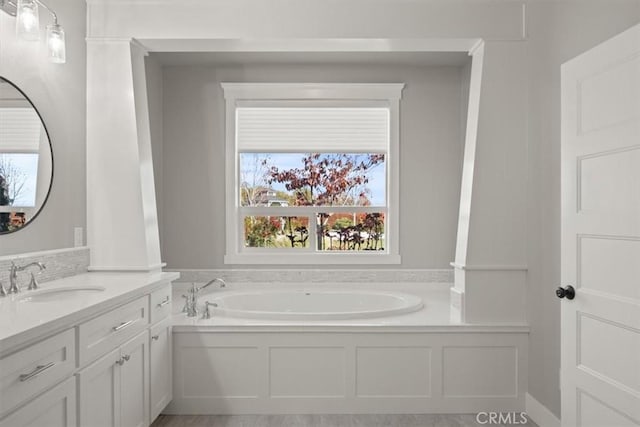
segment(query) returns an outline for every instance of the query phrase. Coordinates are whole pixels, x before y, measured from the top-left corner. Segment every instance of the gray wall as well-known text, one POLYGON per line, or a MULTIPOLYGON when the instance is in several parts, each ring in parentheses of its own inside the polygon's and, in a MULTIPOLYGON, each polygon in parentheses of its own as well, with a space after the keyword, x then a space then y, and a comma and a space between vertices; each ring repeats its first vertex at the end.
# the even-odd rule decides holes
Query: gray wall
POLYGON ((560 304, 553 291, 560 282, 560 118, 560 68, 561 64, 640 21, 640 1, 612 0, 608 1, 553 2, 530 2, 527 9, 529 38, 526 47, 529 51, 529 137, 528 254, 528 315, 531 328, 529 348, 529 393, 556 414, 560 414, 559 370, 560 366, 560 304))
MULTIPOLYGON (((5 255, 73 246, 73 227, 86 227, 85 117, 86 103, 86 57, 85 40, 86 6, 84 0, 51 0, 46 3, 57 12, 60 24, 65 28, 67 63, 62 65, 50 64, 46 58, 45 38, 38 42, 26 42, 15 38, 15 19, 0 11, 0 75, 10 80, 17 85, 27 94, 42 116, 51 137, 54 160, 54 175, 51 192, 47 203, 38 216, 23 229, 17 232, 0 236, 0 255, 5 255)), ((43 9, 40 14, 42 32, 51 19, 43 9)))
POLYGON ((247 66, 214 66, 164 67, 163 99, 164 103, 164 132, 162 180, 163 200, 160 208, 162 220, 161 236, 163 261, 167 262, 169 269, 230 268, 222 262, 225 250, 225 219, 224 104, 219 82, 405 82, 406 86, 401 103, 400 212, 400 248, 403 268, 448 268, 454 254, 460 186, 463 139, 461 120, 465 93, 463 79, 466 74, 461 67, 425 67, 405 65, 331 65, 262 64, 247 66))

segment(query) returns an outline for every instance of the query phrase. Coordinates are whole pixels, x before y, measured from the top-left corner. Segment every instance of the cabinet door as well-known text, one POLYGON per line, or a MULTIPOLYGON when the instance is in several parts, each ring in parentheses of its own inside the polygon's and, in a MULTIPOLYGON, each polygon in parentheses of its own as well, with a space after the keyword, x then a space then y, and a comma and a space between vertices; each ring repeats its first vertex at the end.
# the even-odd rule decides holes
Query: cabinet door
POLYGON ((78 373, 79 411, 79 426, 104 427, 120 427, 120 400, 119 396, 120 382, 119 372, 120 350, 116 349, 106 355, 82 370, 78 373))
POLYGON ((0 421, 0 427, 76 427, 76 389, 75 378, 70 378, 47 392, 32 400, 24 406, 0 421))
POLYGON ((149 334, 146 330, 121 346, 120 354, 124 361, 120 368, 120 404, 121 416, 120 421, 122 427, 147 427, 149 423, 149 355, 148 351, 149 345, 149 334))
POLYGON ((171 319, 167 318, 150 329, 150 409, 151 421, 153 421, 168 404, 172 399, 172 348, 171 319))

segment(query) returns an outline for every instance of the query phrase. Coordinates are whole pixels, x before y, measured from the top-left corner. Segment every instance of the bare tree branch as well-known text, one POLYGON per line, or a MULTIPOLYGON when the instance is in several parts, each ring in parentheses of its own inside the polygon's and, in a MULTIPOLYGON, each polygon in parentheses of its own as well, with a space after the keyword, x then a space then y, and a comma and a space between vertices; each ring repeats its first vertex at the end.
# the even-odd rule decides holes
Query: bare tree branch
POLYGON ((6 187, 8 195, 9 203, 7 204, 12 205, 17 200, 23 191, 28 178, 27 174, 20 168, 15 165, 10 157, 0 154, 0 176, 4 177, 6 187))

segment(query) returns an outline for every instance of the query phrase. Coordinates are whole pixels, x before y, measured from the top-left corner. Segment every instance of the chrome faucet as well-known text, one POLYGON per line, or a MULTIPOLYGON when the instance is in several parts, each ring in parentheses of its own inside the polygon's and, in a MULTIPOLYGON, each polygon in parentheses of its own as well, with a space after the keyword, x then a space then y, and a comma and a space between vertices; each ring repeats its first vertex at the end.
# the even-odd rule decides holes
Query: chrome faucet
POLYGON ((220 288, 226 288, 227 286, 226 282, 220 278, 214 278, 201 287, 197 287, 196 283, 192 283, 192 286, 187 295, 182 295, 186 300, 185 306, 182 312, 186 312, 187 317, 196 317, 198 313, 197 304, 198 299, 197 296, 200 291, 216 282, 220 282, 220 288))
MULTIPOLYGON (((17 284, 17 274, 19 271, 23 271, 32 266, 36 266, 39 267, 40 271, 46 269, 46 265, 40 262, 32 262, 28 264, 22 266, 18 266, 12 261, 11 265, 9 277, 10 286, 7 292, 9 293, 17 293, 21 291, 17 284)), ((32 274, 32 279, 28 289, 37 289, 37 283, 32 274)))
POLYGON ((212 303, 208 301, 205 301, 205 309, 202 316, 202 319, 210 319, 211 316, 210 307, 217 307, 219 306, 215 303, 212 303))
POLYGON ((196 289, 194 282, 193 287, 194 290, 195 288, 197 292, 211 285, 216 282, 220 282, 220 288, 225 288, 227 285, 225 281, 221 278, 215 278, 211 280, 204 285, 196 289))

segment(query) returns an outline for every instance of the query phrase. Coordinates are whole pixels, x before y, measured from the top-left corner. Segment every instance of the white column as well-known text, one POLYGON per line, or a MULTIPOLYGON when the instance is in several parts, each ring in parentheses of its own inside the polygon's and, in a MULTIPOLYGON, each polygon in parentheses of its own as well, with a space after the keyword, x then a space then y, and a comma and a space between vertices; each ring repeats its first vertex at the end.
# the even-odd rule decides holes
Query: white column
POLYGON ((144 60, 146 53, 143 47, 129 39, 115 40, 111 39, 99 40, 94 39, 87 42, 87 242, 91 249, 91 259, 90 270, 108 270, 151 271, 161 269, 159 238, 152 161, 144 60))
POLYGON ((520 42, 482 42, 473 52, 460 206, 455 263, 451 263, 455 270, 455 284, 451 291, 452 315, 455 319, 470 323, 495 322, 526 322, 525 288, 526 284, 526 203, 527 151, 526 124, 527 86, 526 51, 520 42))

